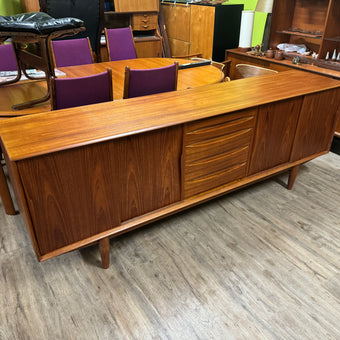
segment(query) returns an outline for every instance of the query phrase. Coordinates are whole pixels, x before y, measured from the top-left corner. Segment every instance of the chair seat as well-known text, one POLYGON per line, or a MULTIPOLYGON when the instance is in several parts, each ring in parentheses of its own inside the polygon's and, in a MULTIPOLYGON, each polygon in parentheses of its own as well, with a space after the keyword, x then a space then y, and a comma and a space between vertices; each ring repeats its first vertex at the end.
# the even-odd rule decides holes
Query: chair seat
POLYGON ((40 35, 49 34, 56 31, 81 27, 85 24, 83 21, 79 19, 70 17, 56 19, 52 17, 45 13, 39 12, 33 12, 27 13, 19 14, 11 16, 0 16, 0 31, 7 32, 25 32, 34 33, 40 35))

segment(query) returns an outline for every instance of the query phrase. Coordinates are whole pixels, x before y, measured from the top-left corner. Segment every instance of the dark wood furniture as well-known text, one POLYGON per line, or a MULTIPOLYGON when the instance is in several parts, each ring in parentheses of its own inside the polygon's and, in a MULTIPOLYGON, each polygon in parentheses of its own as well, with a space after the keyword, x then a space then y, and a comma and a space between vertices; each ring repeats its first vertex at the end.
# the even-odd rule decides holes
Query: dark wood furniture
MULTIPOLYGON (((287 1, 274 0, 269 42, 269 46, 275 49, 279 43, 305 44, 310 49, 318 54, 318 58, 314 59, 310 56, 303 58, 305 63, 313 63, 322 67, 340 71, 340 63, 325 60, 328 51, 331 57, 335 48, 340 53, 340 0, 285 0, 287 1)), ((291 58, 295 54, 290 54, 291 58)))
POLYGON ((333 78, 340 79, 340 70, 338 71, 318 66, 314 64, 301 63, 299 64, 293 64, 291 59, 277 60, 273 58, 268 58, 264 56, 255 56, 248 53, 242 52, 237 49, 225 50, 225 58, 230 61, 230 75, 229 75, 232 80, 240 78, 235 72, 235 68, 236 64, 243 63, 269 68, 279 71, 279 72, 289 70, 295 69, 303 71, 310 72, 322 75, 333 78))
POLYGON ((161 218, 258 181, 283 171, 291 171, 288 187, 292 187, 300 164, 328 152, 339 113, 340 83, 335 80, 296 70, 281 73, 149 96, 4 120, 0 122, 1 143, 19 207, 28 228, 38 259, 42 261, 87 245, 99 242, 104 268, 109 265, 109 238, 129 231, 161 218), (292 83, 300 85, 293 88, 292 83))
POLYGON ((161 2, 161 8, 163 15, 172 56, 201 54, 203 58, 211 59, 215 61, 224 61, 224 50, 238 47, 240 29, 241 13, 243 9, 243 5, 218 5, 198 4, 192 3, 187 5, 171 1, 167 2, 161 2))
POLYGON ((273 9, 269 40, 269 46, 275 51, 279 43, 303 44, 318 55, 317 59, 311 56, 305 56, 295 53, 284 53, 284 60, 278 60, 270 58, 256 56, 233 49, 226 52, 226 58, 235 60, 232 64, 230 78, 234 78, 234 67, 235 63, 250 63, 260 66, 272 68, 279 71, 286 69, 286 67, 291 67, 340 79, 340 62, 331 60, 334 50, 337 56, 340 52, 340 0, 313 0, 309 1, 301 0, 289 0, 285 1, 275 0, 273 5, 273 9), (292 63, 293 58, 297 56, 301 59, 300 64, 296 65, 292 63), (329 53, 329 60, 325 60, 328 51, 329 53))

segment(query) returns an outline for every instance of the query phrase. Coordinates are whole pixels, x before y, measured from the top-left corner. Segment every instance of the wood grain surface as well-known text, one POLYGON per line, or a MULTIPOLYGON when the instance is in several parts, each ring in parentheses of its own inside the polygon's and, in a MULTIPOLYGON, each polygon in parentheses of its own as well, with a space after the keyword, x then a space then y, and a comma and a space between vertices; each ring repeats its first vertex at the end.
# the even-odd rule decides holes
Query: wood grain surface
MULTIPOLYGON (((340 71, 325 68, 312 64, 301 63, 299 64, 293 64, 292 61, 287 59, 279 60, 272 58, 260 57, 251 55, 240 51, 236 49, 226 50, 226 59, 231 60, 231 68, 230 77, 232 80, 240 78, 235 70, 235 64, 242 63, 251 64, 264 67, 273 69, 279 71, 279 72, 284 71, 291 69, 296 69, 302 71, 310 72, 327 76, 333 78, 340 79, 340 71)), ((288 2, 280 2, 283 4, 288 4, 288 2)), ((280 16, 284 18, 284 16, 280 14, 280 16)), ((283 34, 279 36, 284 36, 283 34)))
POLYGON ((285 174, 187 211, 111 241, 111 266, 105 271, 100 266, 100 256, 97 247, 89 247, 40 263, 36 261, 21 215, 9 216, 0 208, 0 339, 184 339, 259 339, 263 340, 282 339, 337 339, 340 332, 339 290, 340 196, 340 156, 330 153, 301 166, 297 181, 292 191, 288 191, 280 184, 287 179, 285 174))
POLYGON ((296 127, 302 102, 302 97, 299 97, 287 100, 261 106, 258 113, 258 128, 259 133, 256 134, 255 139, 253 152, 249 170, 249 174, 253 174, 259 171, 268 169, 285 162, 288 162, 290 157, 292 147, 295 135, 296 127))
POLYGON ((178 91, 149 96, 62 110, 23 117, 19 117, 0 121, 0 133, 2 141, 6 144, 7 153, 11 160, 16 160, 85 145, 94 141, 103 141, 129 135, 175 125, 218 115, 222 112, 227 113, 311 93, 340 87, 339 81, 316 75, 297 71, 288 71, 272 75, 245 79, 195 88, 183 91, 178 91), (293 82, 295 86, 291 86, 293 82))
POLYGON ((181 150, 181 129, 173 128, 125 138, 114 144, 107 142, 96 144, 89 147, 72 149, 64 153, 57 153, 19 162, 18 166, 32 222, 33 231, 37 238, 40 256, 113 228, 119 225, 124 221, 178 201, 180 197, 180 170, 178 161, 181 150))

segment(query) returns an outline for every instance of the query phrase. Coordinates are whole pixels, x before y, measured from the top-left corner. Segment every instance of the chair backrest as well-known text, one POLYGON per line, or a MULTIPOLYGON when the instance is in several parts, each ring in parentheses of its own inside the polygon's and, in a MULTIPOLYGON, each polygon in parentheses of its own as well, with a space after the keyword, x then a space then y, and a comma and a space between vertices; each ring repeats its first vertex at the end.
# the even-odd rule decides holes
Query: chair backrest
POLYGON ((53 61, 55 67, 62 67, 80 65, 89 64, 93 63, 92 52, 90 43, 89 38, 80 38, 82 39, 59 40, 52 41, 53 61))
POLYGON ((107 69, 105 72, 88 76, 76 78, 51 78, 51 86, 52 110, 92 104, 109 101, 113 101, 112 86, 112 73, 111 69, 107 69))
POLYGON ((278 71, 257 66, 248 64, 237 64, 236 67, 236 69, 243 78, 245 78, 259 76, 278 73, 278 71))
POLYGON ((125 28, 107 29, 105 27, 105 35, 108 52, 111 61, 130 59, 134 59, 137 57, 131 27, 123 27, 125 28))
POLYGON ((164 92, 173 91, 177 89, 178 66, 178 62, 168 66, 158 68, 148 69, 131 69, 127 66, 125 70, 124 92, 123 99, 129 98, 136 97, 153 94, 164 92))
POLYGON ((77 34, 77 38, 82 38, 89 37, 91 43, 92 49, 96 54, 98 60, 100 57, 100 39, 104 21, 104 0, 39 0, 41 11, 45 12, 54 18, 71 17, 78 18, 84 21, 85 31, 77 34))
POLYGON ((14 71, 18 70, 18 66, 13 46, 12 44, 4 44, 0 45, 0 71, 14 71))

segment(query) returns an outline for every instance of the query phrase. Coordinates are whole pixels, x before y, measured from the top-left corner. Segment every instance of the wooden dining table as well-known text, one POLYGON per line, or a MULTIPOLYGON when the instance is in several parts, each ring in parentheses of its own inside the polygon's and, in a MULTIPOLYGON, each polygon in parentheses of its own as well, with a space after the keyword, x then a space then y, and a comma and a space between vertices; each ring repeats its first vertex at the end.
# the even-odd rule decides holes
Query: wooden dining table
MULTIPOLYGON (((128 66, 132 69, 142 69, 155 68, 169 65, 177 61, 181 64, 195 63, 192 61, 183 59, 163 58, 138 58, 136 59, 96 63, 86 65, 63 67, 57 69, 65 74, 60 76, 69 78, 86 76, 103 72, 110 67, 112 71, 113 93, 114 100, 122 99, 125 73, 125 67, 128 66)), ((46 81, 40 80, 28 80, 21 81, 11 85, 0 87, 0 117, 5 117, 18 116, 43 112, 51 110, 50 101, 35 106, 27 109, 19 110, 13 110, 11 106, 17 104, 41 97, 46 91, 47 86, 46 81)), ((177 89, 182 90, 220 82, 223 81, 224 76, 221 70, 214 66, 209 65, 180 69, 178 75, 178 84, 177 89)))

